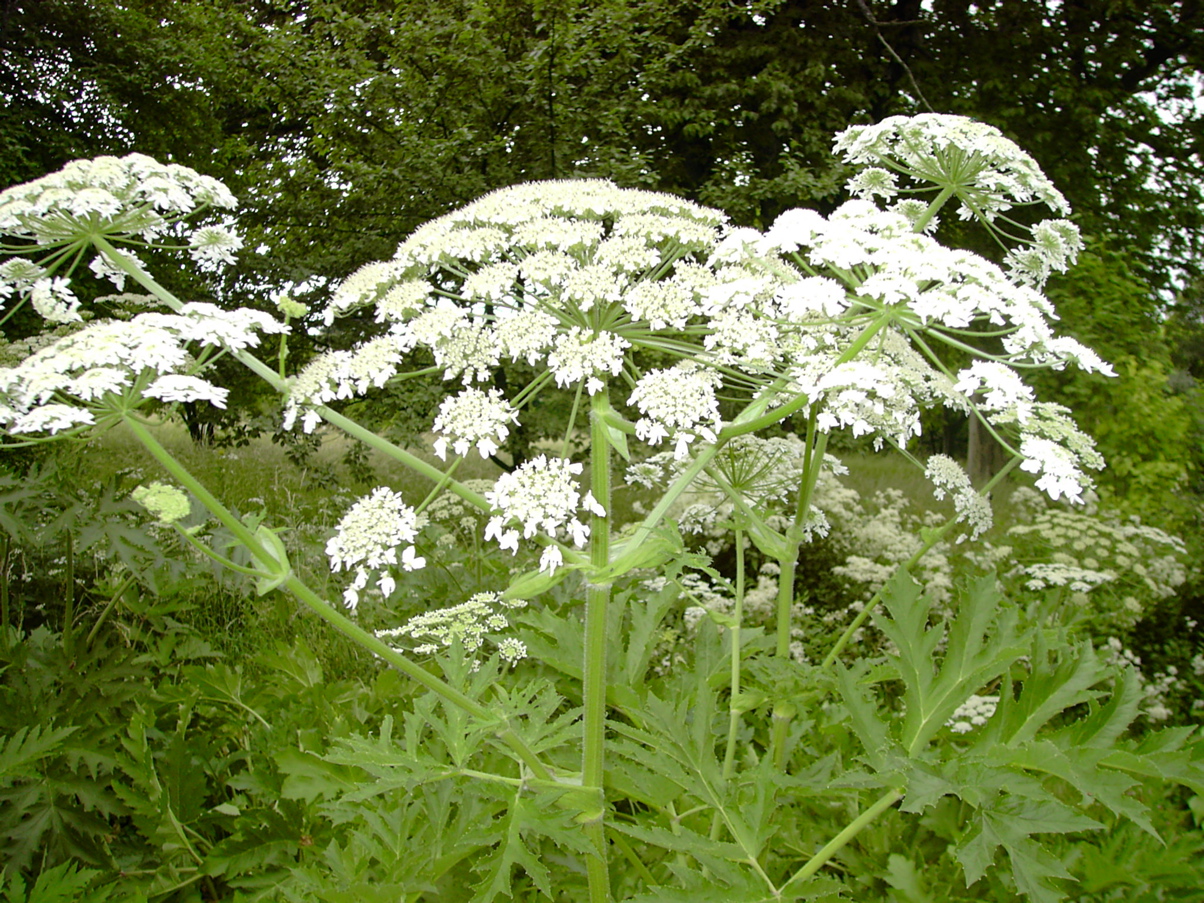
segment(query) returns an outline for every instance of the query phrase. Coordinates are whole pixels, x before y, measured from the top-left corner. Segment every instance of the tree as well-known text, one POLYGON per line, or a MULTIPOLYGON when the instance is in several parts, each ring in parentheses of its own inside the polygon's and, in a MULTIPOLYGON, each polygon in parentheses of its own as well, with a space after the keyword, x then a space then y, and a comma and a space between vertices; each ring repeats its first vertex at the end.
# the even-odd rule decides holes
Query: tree
MULTIPOLYGON (((1195 103, 1204 53, 1204 8, 1195 0, 889 0, 752 0, 739 6, 726 0, 460 0, 435 4, 413 0, 141 0, 2 0, 0 172, 10 182, 33 178, 75 156, 136 150, 187 163, 227 181, 244 202, 239 221, 248 238, 241 264, 221 286, 187 285, 188 291, 265 297, 287 285, 303 299, 323 301, 331 284, 365 262, 390 256, 396 244, 419 224, 492 189, 526 180, 588 175, 677 193, 727 210, 739 225, 767 226, 782 210, 801 205, 832 207, 844 198, 844 173, 830 152, 831 134, 845 125, 931 109, 974 116, 1000 127, 1031 153, 1069 197, 1084 232, 1124 251, 1149 290, 1124 293, 1134 327, 1152 328, 1172 286, 1197 275, 1204 232, 1201 145, 1204 123, 1195 103)), ((354 322, 330 342, 354 341, 354 322)))
POLYGON ((1204 12, 1189 0, 1142 3, 1111 0, 971 2, 759 0, 737 7, 723 0, 599 0, 583 5, 557 0, 465 0, 438 4, 368 0, 155 0, 124 6, 113 0, 4 0, 3 132, 9 178, 30 178, 79 154, 136 149, 200 166, 240 189, 253 242, 272 248, 262 260, 249 255, 241 277, 249 284, 317 276, 337 278, 367 259, 386 255, 416 225, 487 190, 525 180, 588 174, 670 191, 725 208, 743 224, 765 225, 787 207, 840 199, 842 174, 830 155, 830 134, 849 123, 931 108, 979 117, 1008 131, 1064 187, 1088 232, 1116 235, 1147 259, 1190 269, 1199 250, 1201 120, 1190 101, 1204 56, 1204 12), (86 99, 82 107, 61 103, 70 95, 86 99))

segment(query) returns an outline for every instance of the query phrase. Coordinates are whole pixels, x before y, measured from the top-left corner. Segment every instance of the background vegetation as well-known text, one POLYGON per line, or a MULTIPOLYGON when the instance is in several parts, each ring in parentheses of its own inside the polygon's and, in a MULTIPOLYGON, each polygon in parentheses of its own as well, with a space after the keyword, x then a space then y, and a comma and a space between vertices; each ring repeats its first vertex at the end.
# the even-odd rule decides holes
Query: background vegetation
MULTIPOLYGON (((1071 202, 1090 247, 1077 269, 1049 286, 1066 330, 1117 364, 1118 378, 1049 374, 1041 393, 1070 407, 1110 462, 1100 481, 1103 508, 1172 530, 1188 542, 1188 563, 1204 558, 1204 289, 1203 8, 1191 0, 1032 0, 853 2, 686 0, 389 2, 378 0, 0 0, 0 186, 33 179, 75 158, 138 151, 221 178, 239 195, 247 250, 220 284, 201 283, 177 268, 163 280, 182 296, 263 305, 279 290, 315 303, 360 263, 386 257, 415 226, 492 189, 524 180, 592 176, 681 194, 728 211, 737 224, 763 227, 794 205, 830 210, 843 199, 844 172, 830 153, 831 134, 849 124, 927 110, 969 115, 997 126, 1033 155, 1071 202)), ((297 900, 338 874, 340 899, 398 899, 408 851, 390 849, 389 806, 338 794, 364 775, 329 751, 415 706, 414 690, 273 596, 248 603, 248 587, 189 557, 144 522, 126 498, 147 465, 110 443, 82 458, 0 451, 0 594, 4 617, 0 797, 6 900, 122 898, 112 885, 88 891, 93 868, 159 899, 251 897, 285 881, 297 900)), ((240 514, 268 510, 287 519, 290 549, 317 574, 325 564, 312 553, 376 465, 341 448, 237 444, 276 427, 248 381, 223 421, 191 416, 192 434, 229 446, 194 448, 193 467, 220 477, 240 514), (255 456, 255 472, 240 483, 237 455, 255 456)), ((1097 852, 1075 854, 1085 899, 1200 899, 1200 802, 1169 794, 1153 804, 1167 845, 1114 825, 1097 852)), ((1159 697, 1180 723, 1193 723, 1201 681, 1190 665, 1204 641, 1204 590, 1196 573, 1137 621, 1089 625, 1098 641, 1112 635, 1144 663, 1147 690, 1177 667, 1181 685, 1159 697)), ((897 854, 906 825, 888 820, 860 846, 867 893, 895 901, 1014 898, 1005 886, 966 888, 942 856, 948 812, 932 816, 920 838, 936 864, 926 875, 897 854)), ((403 441, 429 420, 438 396, 419 387, 369 412, 403 441)), ((828 546, 810 558, 806 573, 833 612, 858 602, 857 583, 831 577, 849 550, 828 546)), ((927 450, 966 454, 964 423, 928 424, 927 450)), ((876 462, 854 469, 866 519, 882 514, 876 462)), ((449 901, 467 869, 447 848, 449 901)), ((419 822, 444 804, 435 791, 405 817, 419 822)), ((483 558, 468 573, 483 589, 500 561, 483 558)), ((19 318, 5 325, 5 340, 19 343, 36 325, 19 318)), ((657 653, 673 657, 675 636, 665 635, 657 653)), ((414 590, 438 596, 443 577, 414 590)), ((180 455, 192 441, 175 431, 180 455)))

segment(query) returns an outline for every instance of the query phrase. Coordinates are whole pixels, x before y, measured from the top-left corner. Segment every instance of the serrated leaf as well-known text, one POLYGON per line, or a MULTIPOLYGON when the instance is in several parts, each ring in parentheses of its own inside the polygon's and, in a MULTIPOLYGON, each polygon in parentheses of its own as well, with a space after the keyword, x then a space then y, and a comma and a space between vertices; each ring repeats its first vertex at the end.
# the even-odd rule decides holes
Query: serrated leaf
POLYGON ((657 630, 665 616, 677 600, 679 591, 672 583, 668 583, 659 590, 645 595, 634 595, 624 607, 629 622, 624 632, 627 638, 627 647, 621 660, 621 669, 616 683, 621 686, 634 687, 642 683, 648 669, 651 657, 657 642, 657 630))
POLYGON ((1128 792, 1137 782, 1113 771, 1098 767, 1106 754, 1099 750, 1061 745, 1057 736, 1030 743, 1019 749, 1012 747, 996 747, 991 756, 1002 764, 1035 772, 1050 774, 1060 778, 1079 791, 1086 805, 1095 799, 1116 814, 1127 817, 1154 837, 1158 836, 1147 815, 1148 807, 1128 792))
POLYGON ((269 874, 275 869, 296 863, 296 857, 303 844, 301 822, 294 816, 273 808, 245 810, 241 819, 235 823, 235 833, 215 844, 206 857, 202 870, 205 875, 230 877, 242 874, 269 874))
POLYGON ((4 737, 0 743, 0 780, 10 775, 20 777, 32 764, 58 751, 63 741, 78 730, 78 726, 55 728, 51 725, 35 725, 31 727, 21 729, 11 736, 4 737))
MULTIPOLYGON (((474 903, 490 903, 500 895, 512 898, 511 878, 514 867, 521 867, 537 886, 543 895, 552 898, 553 894, 550 872, 538 853, 528 846, 525 835, 532 833, 544 833, 539 827, 552 828, 546 809, 535 800, 516 791, 510 801, 507 810, 500 823, 501 839, 497 846, 477 864, 476 870, 484 875, 482 881, 475 886, 474 903)), ((573 832, 576 837, 583 837, 583 833, 578 828, 573 832)))
POLYGON ((1005 672, 1028 649, 1016 632, 1016 615, 1013 609, 999 610, 1000 597, 992 577, 980 578, 958 596, 956 616, 948 623, 928 627, 931 603, 920 594, 920 588, 905 571, 900 571, 883 590, 883 604, 890 616, 875 615, 875 623, 895 644, 897 652, 893 656, 904 683, 904 719, 899 741, 912 756, 925 747, 966 699, 1005 672), (943 641, 944 653, 937 655, 943 641))
POLYGON ((974 815, 975 827, 954 850, 955 857, 964 869, 967 887, 978 881, 992 865, 998 848, 1003 848, 1009 858, 1017 886, 1036 903, 1058 903, 1064 896, 1047 882, 1051 879, 1071 877, 1062 862, 1033 840, 1030 835, 1045 833, 1067 833, 1101 828, 1099 823, 1075 812, 1052 798, 1036 801, 1008 795, 992 810, 979 809, 974 815))
POLYGON ((920 762, 912 760, 903 771, 906 781, 906 794, 899 807, 901 811, 919 814, 945 796, 956 794, 956 788, 943 775, 931 771, 920 762))
POLYGON ((1070 707, 1094 701, 1104 694, 1102 690, 1094 688, 1108 676, 1108 671, 1096 655, 1090 643, 1083 643, 1069 649, 1050 650, 1043 636, 1038 631, 1030 658, 1031 672, 1024 681, 1018 699, 1010 693, 1001 693, 998 708, 985 733, 1011 745, 1019 745, 1032 739, 1051 719, 1070 707))
POLYGON ((1106 704, 1098 705, 1094 700, 1090 705, 1089 714, 1063 729, 1069 747, 1091 746, 1099 748, 1111 746, 1128 728, 1136 718, 1139 712, 1142 695, 1139 679, 1135 669, 1125 666, 1116 675, 1116 681, 1106 704))
MULTIPOLYGON (((33 886, 29 892, 28 903, 71 903, 71 901, 96 900, 108 897, 107 893, 96 895, 87 894, 85 890, 91 881, 100 873, 90 869, 79 869, 75 863, 68 862, 46 870, 39 874, 33 886)), ((25 898, 23 894, 18 898, 24 903, 25 898)))
POLYGON ((1201 759, 1199 744, 1189 748, 1186 743, 1195 733, 1194 727, 1170 728, 1148 733, 1138 741, 1128 741, 1107 753, 1100 762, 1102 766, 1137 775, 1180 784, 1204 796, 1204 763, 1201 759))
POLYGON ((868 665, 863 660, 850 669, 837 661, 836 670, 841 696, 850 715, 851 724, 866 754, 866 761, 877 770, 883 765, 885 752, 893 746, 888 724, 880 717, 876 702, 866 697, 861 678, 867 673, 868 665))
POLYGON ((281 791, 282 798, 311 802, 324 798, 330 798, 356 789, 362 783, 362 773, 354 768, 329 762, 319 756, 293 748, 284 748, 276 752, 275 759, 284 778, 281 791))
POLYGON ((612 821, 607 825, 612 829, 658 848, 690 855, 704 865, 715 860, 742 863, 748 862, 745 850, 737 843, 712 839, 680 824, 672 831, 656 825, 644 825, 612 821))

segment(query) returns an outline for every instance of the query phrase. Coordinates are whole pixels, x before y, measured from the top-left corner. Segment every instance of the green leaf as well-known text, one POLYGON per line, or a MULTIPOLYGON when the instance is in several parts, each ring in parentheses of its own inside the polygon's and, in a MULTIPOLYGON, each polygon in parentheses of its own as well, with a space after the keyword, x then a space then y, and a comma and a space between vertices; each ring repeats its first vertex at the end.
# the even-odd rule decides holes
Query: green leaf
POLYGON ((848 668, 838 661, 835 666, 842 700, 849 712, 853 729, 865 752, 866 761, 876 770, 885 769, 885 753, 896 746, 887 724, 879 715, 877 703, 866 696, 867 684, 865 678, 871 667, 867 661, 860 661, 848 668))
POLYGON ((261 574, 256 581, 256 594, 261 596, 281 586, 293 574, 283 542, 277 533, 261 523, 255 533, 256 537, 275 562, 274 567, 256 559, 257 567, 261 574))
POLYGON ((322 799, 329 799, 358 788, 362 782, 362 773, 355 768, 336 764, 312 753, 290 748, 282 748, 276 752, 274 757, 284 778, 281 793, 282 798, 312 802, 322 799))
POLYGON ((927 627, 931 603, 920 596, 920 587, 902 570, 883 590, 883 603, 891 618, 875 615, 875 623, 895 644, 897 651, 893 656, 905 685, 905 709, 900 741, 913 756, 939 732, 959 706, 971 696, 1005 672, 1028 648, 1016 631, 1016 612, 1011 608, 1000 611, 1000 597, 993 577, 982 577, 957 596, 957 613, 951 623, 927 627), (944 655, 937 654, 944 640, 944 655))
POLYGON ((112 885, 89 891, 87 886, 101 873, 95 870, 78 867, 77 863, 67 862, 41 872, 26 897, 24 883, 15 871, 10 875, 11 882, 6 886, 0 885, 5 891, 5 900, 9 903, 100 903, 108 898, 114 889, 112 885))
POLYGON ((556 568, 553 572, 532 571, 523 573, 512 578, 506 589, 502 594, 502 598, 506 600, 532 600, 554 588, 566 579, 573 572, 573 568, 565 566, 556 568))
POLYGON ((672 560, 695 557, 685 552, 685 542, 675 523, 666 519, 649 534, 638 541, 633 537, 616 543, 613 547, 610 564, 591 578, 598 583, 609 583, 635 569, 657 568, 672 560))
POLYGON ((33 725, 32 727, 22 728, 12 735, 0 739, 0 781, 6 784, 14 778, 19 778, 27 775, 29 766, 58 751, 62 745, 62 741, 80 729, 78 726, 55 728, 51 725, 33 725))
POLYGON ((1138 782, 1099 765, 1107 755, 1102 751, 1068 745, 1063 736, 1060 734, 1032 742, 1019 749, 1012 747, 994 747, 991 754, 993 759, 1008 766, 1029 771, 1055 775, 1080 792, 1083 806, 1097 800, 1117 815, 1125 816, 1154 836, 1158 836, 1148 817, 1148 807, 1129 792, 1138 782))
POLYGON ((965 872, 967 887, 977 882, 994 862, 995 852, 1002 847, 1009 857, 1014 877, 1020 890, 1037 903, 1056 903, 1064 897, 1049 880, 1072 877, 1063 863, 1029 837, 1034 833, 1067 833, 1102 828, 1098 822, 1077 813, 1052 798, 1036 800, 1015 796, 1007 796, 989 810, 979 808, 972 817, 974 827, 964 840, 956 845, 954 853, 965 872))
POLYGON ((490 903, 500 895, 513 898, 511 878, 514 867, 521 867, 546 897, 553 898, 552 876, 537 845, 534 850, 528 843, 528 835, 546 834, 579 853, 594 855, 580 828, 572 824, 564 813, 547 805, 550 799, 546 796, 534 798, 525 795, 517 789, 509 799, 507 811, 498 824, 501 832, 501 842, 474 867, 483 878, 475 887, 477 903, 490 903))
POLYGON ((1196 734, 1195 728, 1183 727, 1151 732, 1136 741, 1126 741, 1107 753, 1101 761, 1102 766, 1140 776, 1182 785, 1204 796, 1204 749, 1198 741, 1189 747, 1186 742, 1196 734))
POLYGON ((1035 641, 1030 656, 1030 672, 1024 682, 1018 699, 1009 692, 1002 692, 995 716, 991 720, 983 733, 990 738, 1015 746, 1029 741, 1053 718, 1067 709, 1098 699, 1104 691, 1095 687, 1109 676, 1109 669, 1099 660, 1089 642, 1068 649, 1051 650, 1042 633, 1034 632, 1035 641))
POLYGON ((893 853, 889 856, 887 870, 884 878, 886 882, 895 892, 894 897, 900 903, 937 903, 927 890, 920 871, 909 858, 893 853))

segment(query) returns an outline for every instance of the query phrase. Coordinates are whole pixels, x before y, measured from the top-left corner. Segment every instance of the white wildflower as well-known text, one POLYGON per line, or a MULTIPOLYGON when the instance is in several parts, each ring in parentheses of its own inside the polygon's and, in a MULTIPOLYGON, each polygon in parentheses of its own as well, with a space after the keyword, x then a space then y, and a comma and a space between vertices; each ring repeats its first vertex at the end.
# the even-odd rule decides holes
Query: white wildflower
POLYGON ((406 570, 416 570, 425 566, 425 560, 417 556, 412 544, 417 535, 417 517, 413 509, 405 503, 401 496, 385 487, 380 487, 356 503, 338 523, 335 535, 327 542, 326 551, 333 571, 356 568, 356 578, 344 597, 350 607, 354 609, 358 603, 358 592, 365 588, 373 571, 381 579, 387 578, 390 567, 399 566, 406 570), (397 551, 404 545, 400 558, 397 551))
MULTIPOLYGON (((562 458, 548 458, 543 455, 524 463, 514 471, 499 477, 493 489, 484 495, 498 513, 491 518, 485 529, 485 539, 497 539, 502 548, 516 551, 519 534, 512 524, 517 523, 522 529, 522 536, 529 539, 540 532, 551 538, 565 537, 580 549, 589 537, 589 527, 580 517, 583 506, 582 495, 574 477, 582 472, 582 465, 562 458)), ((592 497, 586 512, 593 511, 592 497)), ((545 566, 553 561, 554 557, 544 561, 545 566)))
POLYGON ((166 402, 185 402, 206 401, 219 408, 225 408, 229 390, 220 388, 198 377, 179 374, 170 374, 159 377, 144 390, 145 395, 166 402))
POLYGON ((500 658, 513 666, 527 655, 526 644, 513 637, 495 638, 491 636, 510 627, 509 620, 502 610, 517 607, 500 598, 498 593, 486 592, 473 595, 467 601, 451 607, 425 612, 410 619, 400 627, 376 631, 376 635, 401 651, 406 651, 394 644, 404 637, 418 642, 412 651, 417 654, 430 654, 441 648, 448 648, 458 642, 462 651, 473 659, 473 671, 480 667, 477 655, 487 640, 494 642, 500 658))
POLYGON ((678 444, 674 455, 680 459, 686 456, 690 442, 699 436, 713 442, 721 423, 715 390, 721 382, 719 375, 692 362, 685 362, 668 369, 651 371, 638 381, 629 399, 629 404, 637 407, 644 416, 636 423, 636 436, 651 445, 657 445, 666 438, 674 438, 678 444))
POLYGON ((236 263, 234 254, 243 247, 243 239, 228 225, 220 226, 204 226, 195 230, 190 237, 191 248, 189 254, 199 265, 202 270, 211 271, 219 271, 222 267, 236 263))
POLYGON ((999 695, 980 696, 976 694, 971 696, 955 710, 953 714, 946 723, 955 733, 967 733, 975 727, 983 726, 994 714, 999 702, 999 695))
POLYGON ((66 323, 81 320, 78 310, 80 302, 69 287, 70 280, 59 277, 40 279, 33 283, 29 291, 29 298, 35 309, 43 318, 54 323, 66 323))
POLYGON ((474 388, 469 388, 442 402, 433 426, 434 432, 442 434, 434 445, 435 454, 445 460, 449 437, 457 455, 465 455, 474 443, 482 459, 496 453, 509 434, 509 425, 518 423, 517 414, 496 388, 487 392, 474 388))
POLYGON ((558 336, 547 359, 548 368, 554 373, 557 385, 563 387, 585 382, 592 395, 602 387, 591 382, 605 373, 615 377, 621 372, 625 350, 631 345, 626 339, 613 333, 592 334, 579 327, 574 327, 569 331, 558 336))
POLYGON ((975 541, 993 525, 993 514, 990 503, 986 498, 975 491, 965 470, 951 458, 940 454, 929 457, 924 474, 933 484, 935 497, 942 500, 947 492, 952 495, 958 522, 967 523, 971 530, 970 539, 975 541))
POLYGON ((915 116, 892 116, 874 125, 849 127, 837 135, 834 148, 850 163, 871 164, 884 163, 917 179, 955 187, 964 204, 972 204, 987 216, 1008 209, 1013 205, 1039 201, 1059 213, 1069 213, 1069 207, 1065 199, 1042 172, 1034 160, 994 127, 964 117, 942 114, 923 114, 915 116))

